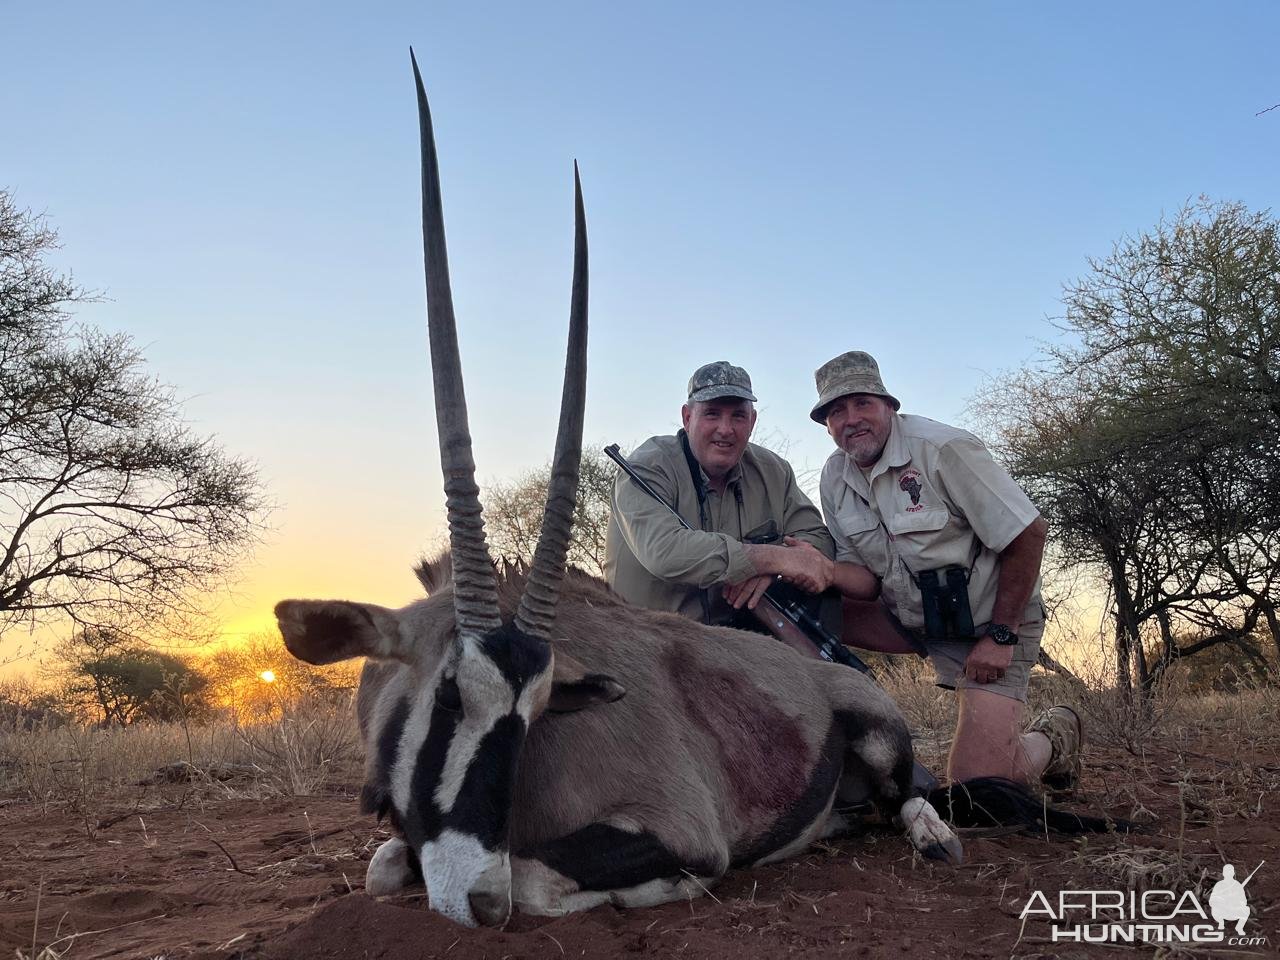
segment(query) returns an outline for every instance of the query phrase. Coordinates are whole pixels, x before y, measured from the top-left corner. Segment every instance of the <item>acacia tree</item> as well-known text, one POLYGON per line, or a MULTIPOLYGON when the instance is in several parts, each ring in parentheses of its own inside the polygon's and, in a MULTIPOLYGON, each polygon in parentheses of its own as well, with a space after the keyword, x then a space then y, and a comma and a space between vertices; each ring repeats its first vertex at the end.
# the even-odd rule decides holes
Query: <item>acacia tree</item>
POLYGON ((1089 566, 1101 573, 1109 589, 1118 674, 1123 684, 1147 691, 1172 661, 1224 643, 1255 655, 1254 634, 1263 630, 1280 651, 1280 628, 1273 599, 1280 580, 1280 324, 1280 224, 1268 213, 1200 199, 1148 233, 1119 242, 1108 257, 1090 261, 1090 273, 1066 287, 1064 327, 1071 342, 1049 351, 1040 363, 983 394, 978 405, 995 423, 997 441, 1012 469, 1054 526, 1055 561, 1064 566, 1089 566))
POLYGON ((82 626, 99 626, 185 610, 194 592, 210 586, 253 543, 264 505, 255 471, 246 461, 228 457, 212 440, 195 435, 183 422, 172 391, 145 373, 141 354, 126 335, 103 333, 72 323, 67 309, 87 296, 72 281, 49 268, 45 261, 57 238, 41 219, 17 208, 8 192, 0 191, 0 628, 68 619, 82 626))
POLYGON ((208 680, 189 658, 154 650, 135 638, 113 629, 92 627, 81 630, 58 644, 55 654, 62 702, 75 707, 81 715, 93 717, 108 725, 125 726, 144 720, 169 720, 184 717, 204 718, 210 711, 208 680))
MULTIPOLYGON (((530 563, 540 536, 551 468, 549 463, 511 482, 500 482, 490 485, 483 494, 486 531, 494 554, 515 561, 530 563)), ((599 447, 583 447, 579 484, 567 561, 597 576, 603 576, 606 538, 616 468, 599 447)))

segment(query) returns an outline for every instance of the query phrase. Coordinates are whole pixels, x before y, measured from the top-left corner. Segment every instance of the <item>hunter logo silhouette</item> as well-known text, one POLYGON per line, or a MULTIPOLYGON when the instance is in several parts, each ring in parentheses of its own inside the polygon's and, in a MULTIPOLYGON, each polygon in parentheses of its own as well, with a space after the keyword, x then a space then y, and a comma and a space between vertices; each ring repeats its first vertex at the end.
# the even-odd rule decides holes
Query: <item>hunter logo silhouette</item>
POLYGON ((1244 925, 1250 914, 1245 887, 1263 863, 1258 866, 1243 882, 1235 880, 1235 867, 1227 863, 1223 868, 1223 878, 1214 885, 1209 897, 1210 913, 1221 929, 1227 921, 1235 922, 1237 935, 1244 936, 1244 925))

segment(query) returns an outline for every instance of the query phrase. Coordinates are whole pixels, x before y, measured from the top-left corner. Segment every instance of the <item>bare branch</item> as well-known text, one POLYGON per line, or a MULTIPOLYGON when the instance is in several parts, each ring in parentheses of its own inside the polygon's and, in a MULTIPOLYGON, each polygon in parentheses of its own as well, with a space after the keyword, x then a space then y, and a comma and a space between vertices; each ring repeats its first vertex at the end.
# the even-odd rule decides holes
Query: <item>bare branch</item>
POLYGON ((63 617, 77 623, 108 625, 123 616, 148 617, 189 608, 193 593, 211 588, 253 546, 267 509, 252 465, 227 456, 209 439, 195 436, 184 423, 172 390, 145 373, 142 356, 128 337, 71 324, 68 309, 89 295, 45 266, 42 258, 57 244, 55 234, 38 218, 18 210, 7 193, 0 191, 0 625, 35 625, 63 617))

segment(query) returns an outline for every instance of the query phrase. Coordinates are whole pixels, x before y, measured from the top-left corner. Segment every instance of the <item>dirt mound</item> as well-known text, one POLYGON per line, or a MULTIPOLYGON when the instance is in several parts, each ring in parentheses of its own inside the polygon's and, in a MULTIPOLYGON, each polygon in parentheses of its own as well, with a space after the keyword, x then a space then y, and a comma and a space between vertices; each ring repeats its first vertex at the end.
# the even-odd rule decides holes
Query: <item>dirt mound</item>
POLYGON ((65 907, 69 916, 88 925, 104 925, 134 921, 157 916, 166 913, 171 900, 151 890, 141 889, 121 888, 88 895, 73 900, 65 907))

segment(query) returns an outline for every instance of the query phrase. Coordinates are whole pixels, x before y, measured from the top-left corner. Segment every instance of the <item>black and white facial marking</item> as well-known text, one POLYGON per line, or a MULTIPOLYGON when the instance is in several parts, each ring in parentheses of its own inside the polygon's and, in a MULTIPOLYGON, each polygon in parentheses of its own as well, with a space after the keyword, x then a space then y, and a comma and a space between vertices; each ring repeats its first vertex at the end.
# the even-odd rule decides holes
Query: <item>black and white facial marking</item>
POLYGON ((438 668, 413 698, 392 710, 378 740, 379 759, 395 820, 410 847, 418 854, 432 907, 457 922, 499 924, 506 920, 511 907, 508 826, 517 768, 527 729, 547 703, 552 681, 552 651, 547 643, 505 626, 486 635, 460 635, 438 668))

